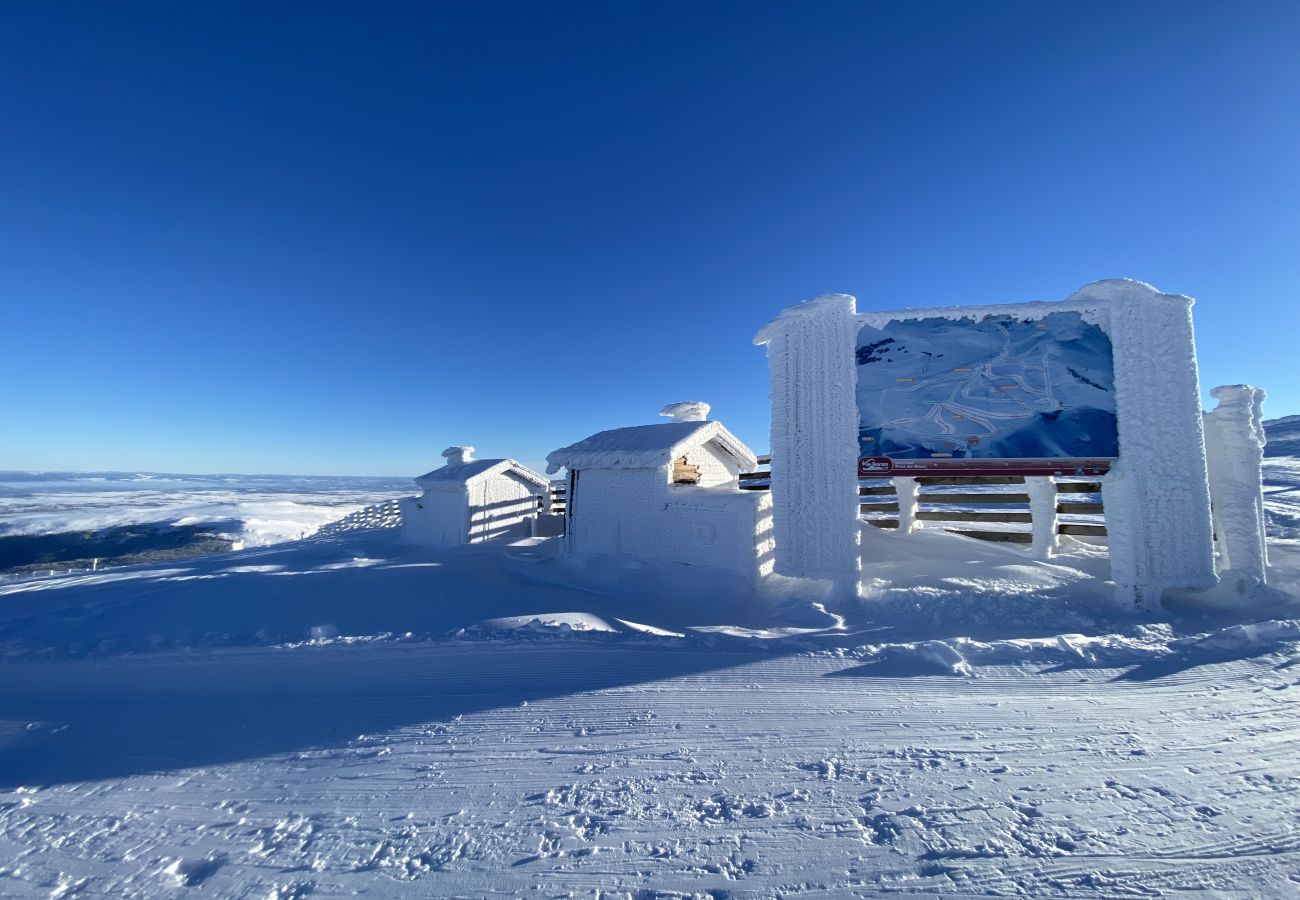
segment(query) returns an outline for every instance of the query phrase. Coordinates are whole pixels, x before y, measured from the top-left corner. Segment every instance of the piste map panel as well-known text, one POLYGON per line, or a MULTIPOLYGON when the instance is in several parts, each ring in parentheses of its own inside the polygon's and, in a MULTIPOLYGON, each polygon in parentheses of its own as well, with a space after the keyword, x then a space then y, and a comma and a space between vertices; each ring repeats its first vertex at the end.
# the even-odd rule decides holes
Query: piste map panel
POLYGON ((1079 312, 1061 311, 1034 320, 1009 314, 959 318, 935 317, 892 320, 883 327, 862 326, 857 343, 857 399, 860 417, 860 473, 939 471, 951 473, 1026 470, 1020 474, 1103 470, 1118 453, 1112 351, 1109 338, 1098 326, 1085 322, 1079 312))

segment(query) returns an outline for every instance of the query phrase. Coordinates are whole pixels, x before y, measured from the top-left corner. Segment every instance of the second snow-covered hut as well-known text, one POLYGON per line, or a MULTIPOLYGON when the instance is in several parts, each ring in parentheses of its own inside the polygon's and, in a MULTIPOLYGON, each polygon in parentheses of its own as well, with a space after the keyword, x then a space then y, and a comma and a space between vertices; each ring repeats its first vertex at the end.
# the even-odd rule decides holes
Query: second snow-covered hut
POLYGON ((401 500, 402 537, 405 542, 434 547, 452 546, 506 537, 524 537, 530 534, 531 522, 538 514, 549 510, 549 483, 545 477, 512 459, 476 459, 472 457, 473 447, 452 447, 443 452, 447 464, 415 479, 422 495, 401 500))

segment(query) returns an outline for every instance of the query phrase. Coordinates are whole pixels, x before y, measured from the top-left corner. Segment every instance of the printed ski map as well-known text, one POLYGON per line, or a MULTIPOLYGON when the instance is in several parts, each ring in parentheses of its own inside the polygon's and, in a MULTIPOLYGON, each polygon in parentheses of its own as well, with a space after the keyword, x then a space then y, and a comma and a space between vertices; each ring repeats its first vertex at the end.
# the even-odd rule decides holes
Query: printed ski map
POLYGON ((857 358, 860 456, 898 459, 958 458, 979 459, 1090 458, 1118 456, 1111 343, 1100 327, 1085 322, 1079 312, 1056 312, 1037 320, 997 314, 976 319, 939 317, 893 320, 881 328, 864 326, 858 335, 857 358))

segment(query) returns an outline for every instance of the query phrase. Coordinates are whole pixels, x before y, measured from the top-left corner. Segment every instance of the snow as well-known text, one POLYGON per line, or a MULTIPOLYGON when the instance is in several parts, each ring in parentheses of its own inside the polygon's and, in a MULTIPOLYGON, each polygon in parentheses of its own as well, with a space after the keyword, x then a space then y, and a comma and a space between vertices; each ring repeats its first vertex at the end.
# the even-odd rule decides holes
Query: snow
POLYGON ((1031 515, 1032 545, 1032 553, 1038 560, 1049 560, 1055 553, 1059 544, 1057 507, 1059 498, 1055 483, 1051 477, 1025 477, 1025 486, 1029 499, 1029 511, 1031 515))
POLYGON ((669 416, 673 422, 706 421, 711 408, 710 404, 699 401, 683 401, 666 405, 660 412, 660 416, 669 416))
POLYGON ((448 464, 414 479, 422 491, 420 496, 400 499, 399 506, 403 540, 410 543, 438 547, 527 535, 533 530, 531 522, 541 511, 550 509, 550 483, 545 477, 512 459, 472 459, 473 447, 454 446, 442 452, 448 464))
POLYGON ((1151 286, 1128 280, 1110 280, 1085 286, 1070 299, 1107 304, 1109 315, 1105 327, 1112 341, 1121 458, 1102 482, 1114 582, 1121 601, 1143 608, 1156 607, 1167 588, 1207 589, 1216 583, 1208 486, 1190 298, 1160 293, 1151 286))
POLYGON ((717 421, 690 420, 618 428, 600 432, 572 445, 555 450, 547 456, 547 473, 554 473, 563 468, 584 470, 591 469, 657 469, 697 447, 714 442, 736 459, 742 470, 747 471, 756 468, 757 459, 752 451, 717 421))
POLYGON ((786 576, 824 581, 834 593, 845 597, 856 593, 859 569, 856 466, 858 454, 858 413, 854 393, 853 357, 857 331, 854 297, 831 293, 784 310, 755 336, 754 343, 766 346, 771 376, 771 463, 776 572, 786 576))
POLYGON ((426 491, 447 491, 454 492, 463 490, 466 484, 477 479, 483 479, 503 473, 509 473, 540 488, 549 488, 549 482, 545 477, 512 459, 476 459, 464 462, 451 462, 414 479, 417 486, 426 491))
POLYGON ((1264 505, 1261 476, 1265 438, 1261 413, 1264 391, 1245 385, 1228 385, 1214 388, 1211 392, 1218 406, 1204 416, 1208 470, 1212 498, 1216 548, 1219 554, 1219 565, 1225 586, 1236 595, 1236 602, 1247 602, 1253 590, 1267 581, 1267 556, 1264 505))
MULTIPOLYGON (((925 530, 903 536, 867 527, 862 552, 871 560, 863 600, 832 606, 772 594, 757 598, 695 566, 559 554, 558 540, 534 539, 433 550, 400 544, 396 528, 376 528, 158 566, 0 585, 0 894, 7 897, 340 896, 795 896, 1288 896, 1294 889, 1300 716, 1300 608, 1293 597, 1267 613, 1181 611, 1132 618, 1110 604, 1104 552, 1068 539, 1048 563, 1018 549, 925 530)), ((1274 541, 1275 566, 1300 569, 1300 547, 1274 541)), ((1269 478, 1300 489, 1300 465, 1269 478)))

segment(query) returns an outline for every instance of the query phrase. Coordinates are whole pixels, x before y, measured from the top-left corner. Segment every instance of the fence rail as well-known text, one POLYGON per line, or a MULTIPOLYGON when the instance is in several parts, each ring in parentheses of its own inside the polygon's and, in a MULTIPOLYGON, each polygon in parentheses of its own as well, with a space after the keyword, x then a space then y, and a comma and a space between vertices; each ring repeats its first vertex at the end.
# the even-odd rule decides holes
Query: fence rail
MULTIPOLYGON (((992 541, 1032 544, 1030 493, 1024 476, 1005 475, 945 476, 912 477, 918 489, 915 520, 971 537, 992 541)), ((1106 538, 1101 482, 1094 478, 1054 481, 1057 498, 1055 513, 1067 519, 1058 522, 1057 534, 1094 538, 1106 538)), ((901 505, 893 478, 859 479, 859 515, 870 525, 883 529, 898 528, 901 505)), ((770 490, 772 478, 770 469, 740 474, 740 487, 745 490, 770 490)), ((760 457, 759 466, 770 465, 770 457, 760 457)))
MULTIPOLYGON (((918 487, 915 519, 959 534, 988 541, 1032 544, 1029 489, 1025 477, 1001 475, 953 476, 919 476, 912 479, 918 487)), ((1086 478, 1055 481, 1057 516, 1069 517, 1057 525, 1057 534, 1097 539, 1107 537, 1100 481, 1086 478)), ((901 507, 894 478, 860 479, 859 484, 859 515, 867 524, 884 529, 898 528, 901 507)), ((742 490, 769 491, 773 479, 769 468, 739 474, 739 486, 742 490)), ((563 481, 551 482, 551 510, 563 514, 567 507, 567 484, 563 481)), ((759 467, 770 467, 770 456, 758 457, 759 467)))

